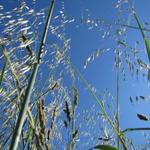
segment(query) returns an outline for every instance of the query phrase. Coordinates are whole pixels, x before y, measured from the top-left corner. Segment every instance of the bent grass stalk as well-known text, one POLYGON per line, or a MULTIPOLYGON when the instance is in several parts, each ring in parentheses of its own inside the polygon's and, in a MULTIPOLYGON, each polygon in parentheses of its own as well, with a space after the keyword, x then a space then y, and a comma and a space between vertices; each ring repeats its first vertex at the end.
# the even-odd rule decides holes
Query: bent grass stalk
POLYGON ((10 146, 10 150, 16 150, 18 146, 19 141, 21 132, 23 127, 24 122, 26 118, 26 114, 28 109, 28 105, 31 97, 32 92, 36 78, 38 69, 40 65, 41 56, 41 52, 42 54, 44 50, 44 44, 45 44, 48 31, 48 29, 50 22, 53 11, 54 5, 54 1, 56 0, 51 0, 48 16, 46 22, 45 28, 43 34, 43 36, 41 42, 40 49, 38 54, 37 63, 34 64, 33 72, 32 73, 27 87, 24 99, 21 106, 21 110, 20 110, 17 122, 12 139, 10 146))
POLYGON ((113 129, 115 133, 118 137, 122 145, 124 150, 127 150, 126 144, 124 140, 123 134, 122 132, 118 132, 117 128, 111 120, 106 111, 105 110, 105 109, 102 103, 103 97, 101 101, 100 102, 98 98, 93 91, 91 89, 88 84, 88 83, 83 77, 77 68, 72 64, 73 67, 75 71, 79 77, 81 81, 82 81, 84 85, 88 90, 98 105, 100 106, 101 110, 105 117, 108 122, 113 129))
MULTIPOLYGON (((116 115, 117 125, 118 134, 120 131, 119 132, 120 128, 119 130, 120 126, 120 103, 119 94, 120 90, 119 92, 120 87, 119 89, 120 85, 119 87, 120 73, 120 71, 119 73, 120 69, 119 64, 120 56, 119 58, 120 52, 119 48, 118 50, 117 48, 117 56, 116 71, 116 77, 117 75, 116 83, 117 81, 116 85, 117 83, 116 89, 117 99, 116 97, 117 103, 117 107, 116 105, 117 109, 116 115)), ((120 142, 119 141, 119 137, 118 135, 117 144, 118 150, 119 148, 120 142)))

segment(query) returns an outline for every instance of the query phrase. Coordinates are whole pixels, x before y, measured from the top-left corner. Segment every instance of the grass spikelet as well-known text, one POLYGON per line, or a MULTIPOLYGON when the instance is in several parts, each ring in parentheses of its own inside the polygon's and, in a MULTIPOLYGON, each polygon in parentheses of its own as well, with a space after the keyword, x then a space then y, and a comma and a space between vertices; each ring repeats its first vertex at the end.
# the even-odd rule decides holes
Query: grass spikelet
POLYGON ((74 106, 77 106, 78 102, 78 90, 74 87, 73 86, 74 94, 74 106))
POLYGON ((39 118, 40 128, 41 132, 40 130, 41 134, 45 135, 45 115, 43 109, 44 105, 43 104, 43 98, 42 101, 39 102, 38 105, 39 118))
POLYGON ((1 70, 0 81, 0 88, 3 80, 6 67, 7 62, 5 60, 3 67, 2 72, 1 70))
POLYGON ((76 129, 72 135, 73 139, 75 139, 77 137, 78 133, 78 129, 76 129))
POLYGON ((72 117, 71 118, 71 113, 69 103, 66 99, 65 103, 65 107, 64 111, 66 115, 68 121, 70 122, 72 117))
POLYGON ((66 129, 68 126, 68 124, 66 120, 64 120, 64 125, 66 129))
POLYGON ((58 83, 56 81, 55 83, 50 89, 50 90, 54 90, 58 85, 58 83))
POLYGON ((46 142, 46 128, 45 124, 47 124, 45 122, 46 118, 45 120, 44 106, 44 100, 42 99, 38 104, 39 118, 40 127, 39 136, 37 138, 38 141, 37 142, 39 141, 40 143, 38 144, 42 145, 43 149, 44 149, 48 150, 49 148, 49 147, 46 142))
POLYGON ((138 112, 137 116, 140 120, 147 121, 150 119, 146 116, 142 114, 139 114, 138 112))
POLYGON ((22 38, 23 42, 26 46, 27 51, 28 51, 30 56, 33 56, 33 52, 31 48, 27 43, 28 41, 27 37, 23 34, 22 33, 22 38))
POLYGON ((47 133, 47 138, 49 141, 52 136, 52 132, 55 126, 56 119, 57 115, 56 112, 57 114, 57 106, 55 106, 52 113, 52 119, 51 123, 50 128, 47 133))

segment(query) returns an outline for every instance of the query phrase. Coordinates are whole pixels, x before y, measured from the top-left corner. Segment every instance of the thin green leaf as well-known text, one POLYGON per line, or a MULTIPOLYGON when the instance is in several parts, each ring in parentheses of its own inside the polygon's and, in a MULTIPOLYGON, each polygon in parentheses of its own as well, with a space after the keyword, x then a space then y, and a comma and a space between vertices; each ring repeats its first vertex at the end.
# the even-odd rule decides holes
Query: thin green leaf
POLYGON ((150 62, 150 47, 148 39, 145 39, 145 43, 148 55, 149 59, 150 62))
POLYGON ((134 11, 134 16, 140 29, 144 42, 146 47, 147 53, 149 60, 150 62, 150 47, 149 42, 145 34, 145 32, 143 27, 138 17, 134 11))
POLYGON ((109 145, 98 145, 92 148, 92 149, 105 150, 120 150, 116 148, 109 145))
POLYGON ((30 127, 29 127, 27 132, 27 136, 26 139, 27 143, 29 143, 33 136, 33 129, 30 127))

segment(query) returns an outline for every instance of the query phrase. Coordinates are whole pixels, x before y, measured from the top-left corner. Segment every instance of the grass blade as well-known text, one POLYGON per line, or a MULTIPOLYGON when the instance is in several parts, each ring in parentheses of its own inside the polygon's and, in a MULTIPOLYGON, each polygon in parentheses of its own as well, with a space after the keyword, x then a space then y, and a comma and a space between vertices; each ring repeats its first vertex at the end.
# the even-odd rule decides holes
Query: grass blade
POLYGON ((120 150, 116 148, 109 145, 98 145, 96 146, 91 149, 91 150, 95 149, 100 150, 120 150))
POLYGON ((145 33, 144 29, 136 13, 134 11, 134 16, 138 25, 142 35, 145 45, 147 52, 147 54, 150 62, 150 45, 145 33))

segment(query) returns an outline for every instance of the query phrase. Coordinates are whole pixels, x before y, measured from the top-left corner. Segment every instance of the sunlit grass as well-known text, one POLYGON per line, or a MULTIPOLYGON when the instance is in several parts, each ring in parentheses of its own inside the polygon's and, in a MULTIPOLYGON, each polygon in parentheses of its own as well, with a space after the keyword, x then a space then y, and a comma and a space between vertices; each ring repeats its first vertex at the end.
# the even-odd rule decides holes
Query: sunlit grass
MULTIPOLYGON (((37 13, 26 5, 26 3, 20 3, 22 4, 20 8, 14 8, 12 11, 4 13, 0 19, 9 19, 9 21, 5 25, 4 32, 6 37, 0 39, 2 51, 3 53, 0 59, 3 60, 2 68, 0 72, 0 98, 2 99, 0 102, 0 121, 2 122, 2 126, 0 129, 0 140, 1 148, 14 150, 18 147, 22 149, 57 149, 57 141, 64 148, 71 150, 77 149, 79 144, 94 149, 112 150, 123 149, 127 149, 131 148, 125 132, 150 130, 149 128, 130 128, 122 129, 119 122, 122 117, 120 117, 120 110, 115 108, 119 106, 119 97, 117 103, 114 98, 110 98, 110 93, 104 92, 102 98, 99 98, 98 94, 93 89, 88 82, 73 63, 68 55, 68 51, 70 48, 70 43, 71 39, 66 37, 64 28, 67 23, 71 23, 75 21, 74 17, 69 20, 65 15, 64 4, 62 1, 62 9, 51 19, 54 19, 52 24, 48 24, 52 16, 54 1, 52 0, 49 13, 48 14, 49 21, 45 22, 40 18, 46 18, 45 8, 37 13), (86 113, 78 112, 78 108, 80 107, 80 95, 82 91, 79 91, 76 82, 80 80, 87 92, 91 94, 91 98, 99 109, 91 107, 91 109, 82 111, 86 113), (41 24, 45 27, 42 40, 38 40, 38 35, 34 29, 36 25, 40 26, 41 24), (46 43, 47 36, 49 32, 59 40, 50 45, 46 43), (43 66, 50 70, 45 83, 43 82, 44 74, 42 68, 43 66), (98 126, 99 132, 95 134, 96 128, 92 134, 90 130, 98 126), (65 74, 71 85, 65 85, 65 74), (88 137, 88 140, 83 143, 79 141, 84 137, 88 137), (38 42, 40 49, 38 53, 35 46, 38 42), (112 100, 113 106, 106 99, 107 96, 112 100), (21 14, 25 15, 20 18, 16 18, 21 14), (45 57, 49 57, 44 59, 43 58, 44 52, 46 52, 45 57), (85 122, 79 122, 84 118, 85 122), (14 15, 14 19, 10 19, 14 15), (60 45, 56 43, 62 42, 60 45), (96 112, 96 116, 92 115, 96 112), (10 31, 12 34, 8 35, 10 31), (35 15, 37 18, 34 20, 35 15), (18 26, 14 25, 15 22, 18 26)), ((136 13, 134 11, 134 17, 139 27, 116 23, 111 25, 119 26, 118 28, 124 27, 141 31, 149 60, 150 58, 150 48, 148 39, 146 36, 145 32, 150 30, 143 28, 143 27, 136 13)), ((85 70, 89 64, 106 52, 110 52, 111 48, 100 48, 93 52, 87 59, 84 65, 85 70)), ((116 45, 120 47, 133 49, 124 41, 116 39, 116 45)), ((98 25, 88 18, 87 17, 88 29, 91 30, 98 25)), ((137 114, 137 117, 142 120, 147 121, 150 119, 146 116, 141 114, 137 114)), ((105 39, 110 35, 111 31, 104 31, 101 38, 105 39)), ((142 60, 137 59, 139 64, 149 70, 149 65, 145 64, 142 60)), ((118 29, 115 37, 123 35, 123 31, 118 29)), ((131 60, 127 62, 132 71, 133 63, 131 60)), ((122 50, 118 55, 118 64, 121 58, 122 50)), ((143 96, 139 96, 140 99, 147 99, 143 96)), ((131 96, 129 100, 133 101, 131 96)), ((117 60, 115 60, 114 64, 116 64, 117 60)), ((115 53, 117 52, 115 47, 115 53)), ((104 26, 105 22, 102 23, 104 26)), ((1 4, 0 9, 2 9, 1 4)))

